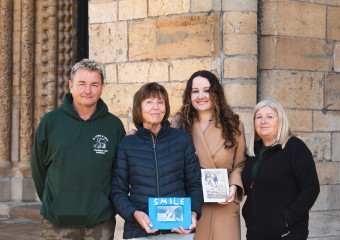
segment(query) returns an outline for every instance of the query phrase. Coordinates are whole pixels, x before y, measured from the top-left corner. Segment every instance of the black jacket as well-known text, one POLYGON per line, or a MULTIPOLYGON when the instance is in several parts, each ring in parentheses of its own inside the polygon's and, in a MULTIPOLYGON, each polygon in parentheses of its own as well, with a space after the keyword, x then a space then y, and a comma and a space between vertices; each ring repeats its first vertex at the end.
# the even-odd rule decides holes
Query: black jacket
MULTIPOLYGON (((247 231, 247 239, 258 240, 293 239, 307 238, 308 234, 308 227, 309 211, 318 196, 320 189, 314 161, 311 152, 301 140, 295 137, 291 137, 283 150, 280 144, 273 147, 263 153, 263 160, 258 169, 257 175, 252 183, 251 171, 257 157, 247 157, 246 165, 242 174, 242 180, 247 198, 243 208, 242 213, 246 223, 247 231), (287 222, 288 227, 284 226, 287 222)), ((255 142, 255 155, 258 155, 260 142, 255 142)))
POLYGON ((192 210, 198 214, 198 219, 201 213, 202 195, 200 165, 191 140, 188 134, 182 130, 171 128, 168 123, 164 123, 160 131, 157 136, 153 136, 151 132, 147 129, 140 127, 136 133, 137 134, 124 137, 119 144, 117 152, 117 160, 114 167, 111 184, 111 200, 118 213, 125 219, 124 231, 123 238, 132 238, 148 236, 146 232, 138 223, 133 216, 136 210, 144 211, 148 215, 148 197, 191 197, 191 204, 192 210))

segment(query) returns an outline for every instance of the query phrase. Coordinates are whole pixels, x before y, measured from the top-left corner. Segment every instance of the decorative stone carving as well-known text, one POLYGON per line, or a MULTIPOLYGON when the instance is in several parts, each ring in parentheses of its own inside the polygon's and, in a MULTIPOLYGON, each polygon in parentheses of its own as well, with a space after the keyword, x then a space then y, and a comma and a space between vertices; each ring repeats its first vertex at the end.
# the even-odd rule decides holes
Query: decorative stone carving
MULTIPOLYGON (((22 0, 21 4, 22 14, 21 48, 22 57, 21 58, 21 85, 20 108, 20 168, 30 168, 30 158, 32 146, 33 132, 33 94, 34 72, 34 15, 34 8, 35 0, 22 0)), ((26 174, 23 173, 24 177, 27 177, 26 174)))
POLYGON ((12 34, 13 4, 11 0, 1 0, 0 5, 0 84, 1 88, 0 93, 0 138, 0 177, 9 177, 10 172, 7 170, 11 167, 10 156, 11 130, 11 108, 12 74, 12 52, 13 48, 12 43, 13 39, 12 34))
POLYGON ((70 77, 70 72, 73 61, 72 43, 74 32, 72 17, 72 0, 65 0, 59 1, 58 8, 58 67, 58 77, 57 100, 57 107, 61 106, 63 101, 64 96, 68 90, 68 81, 70 77))
POLYGON ((42 62, 41 67, 40 93, 40 99, 39 118, 42 118, 45 113, 53 110, 56 106, 56 87, 58 70, 57 68, 58 58, 57 54, 58 48, 58 43, 57 39, 58 31, 57 4, 61 1, 50 0, 42 1, 42 37, 41 44, 42 48, 41 55, 42 53, 41 62, 42 62))

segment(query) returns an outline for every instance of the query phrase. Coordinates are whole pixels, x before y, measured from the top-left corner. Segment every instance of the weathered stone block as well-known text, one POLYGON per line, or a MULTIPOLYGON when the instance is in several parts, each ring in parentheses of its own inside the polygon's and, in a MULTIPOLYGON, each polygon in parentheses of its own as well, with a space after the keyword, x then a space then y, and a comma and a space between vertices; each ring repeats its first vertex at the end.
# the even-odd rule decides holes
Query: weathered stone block
POLYGON ((283 2, 263 2, 261 6, 262 18, 261 30, 261 34, 266 35, 294 36, 299 37, 325 38, 326 28, 326 6, 317 5, 313 4, 308 4, 297 2, 283 2))
POLYGON ((329 7, 328 9, 327 22, 327 39, 336 40, 340 40, 340 8, 329 7))
POLYGON ((109 65, 105 65, 105 72, 106 74, 105 81, 107 84, 112 83, 117 83, 117 65, 115 64, 107 64, 109 65))
POLYGON ((161 18, 157 20, 156 47, 156 59, 178 58, 199 57, 214 56, 219 54, 219 29, 218 16, 214 13, 210 15, 205 14, 190 16, 181 16, 170 18, 161 18))
POLYGON ((222 10, 225 11, 252 11, 256 12, 257 10, 257 0, 222 0, 222 10))
POLYGON ((256 12, 228 12, 223 15, 223 33, 228 34, 232 33, 241 34, 256 34, 257 32, 257 16, 256 12))
POLYGON ((328 193, 328 198, 327 196, 328 202, 328 210, 336 210, 340 209, 340 185, 338 184, 336 185, 328 185, 329 190, 328 193))
POLYGON ((89 55, 91 59, 96 60, 102 63, 123 62, 127 60, 127 48, 128 50, 127 41, 127 22, 115 22, 117 23, 95 24, 89 26, 89 55))
POLYGON ((24 178, 26 179, 22 179, 22 197, 21 201, 35 201, 36 193, 35 187, 32 179, 30 178, 24 178))
POLYGON ((253 123, 253 112, 252 110, 242 109, 243 110, 239 109, 236 111, 235 111, 239 116, 244 126, 246 135, 250 135, 253 123))
POLYGON ((20 201, 22 200, 23 192, 22 182, 22 178, 12 178, 11 181, 11 196, 12 200, 20 201))
POLYGON ((156 82, 160 82, 169 81, 168 67, 168 63, 164 62, 131 62, 133 63, 119 64, 118 67, 118 73, 119 79, 117 80, 121 83, 137 83, 156 82))
POLYGON ((253 58, 247 58, 233 57, 231 58, 225 58, 224 63, 224 78, 256 78, 257 76, 257 59, 253 58))
POLYGON ((129 20, 133 19, 146 18, 147 16, 147 0, 127 0, 123 1, 119 1, 119 20, 129 20))
POLYGON ((294 132, 297 131, 304 131, 311 132, 312 130, 312 111, 308 111, 292 110, 286 110, 286 113, 288 118, 291 125, 291 127, 294 132))
POLYGON ((91 2, 89 6, 89 22, 90 24, 97 23, 112 22, 117 20, 117 2, 106 2, 102 3, 91 4, 91 2))
POLYGON ((291 39, 268 37, 262 37, 260 40, 260 69, 294 69, 301 70, 324 71, 331 71, 332 67, 332 44, 322 40, 300 39, 291 39))
POLYGON ((316 161, 331 161, 331 133, 298 133, 297 136, 301 138, 306 144, 310 150, 313 156, 315 162, 316 161))
POLYGON ((326 75, 325 84, 325 106, 327 109, 340 110, 340 73, 336 74, 330 74, 326 75))
POLYGON ((191 3, 191 12, 200 12, 213 10, 216 11, 221 11, 221 1, 219 0, 204 0, 206 1, 198 0, 192 0, 191 3))
POLYGON ((340 203, 339 198, 340 200, 340 185, 321 185, 320 188, 320 193, 315 204, 314 205, 312 209, 312 211, 317 211, 334 210, 338 210, 340 207, 340 203))
POLYGON ((101 97, 107 105, 109 109, 109 111, 117 116, 127 116, 125 115, 131 116, 132 109, 133 97, 137 90, 139 90, 142 85, 143 84, 113 84, 111 85, 107 85, 104 89, 101 97))
POLYGON ((155 20, 147 19, 148 20, 137 21, 131 22, 129 26, 129 61, 148 60, 154 58, 154 53, 155 49, 154 47, 156 43, 154 37, 156 29, 155 26, 155 20))
POLYGON ((269 98, 277 100, 282 106, 287 108, 310 109, 323 109, 323 73, 299 72, 271 71, 261 71, 258 87, 260 101, 269 98))
POLYGON ((319 180, 320 184, 338 184, 339 182, 339 162, 316 162, 316 167, 319 180))
POLYGON ((340 133, 333 133, 332 136, 332 161, 340 161, 340 133))
POLYGON ((165 0, 149 0, 149 16, 161 16, 173 14, 188 13, 190 10, 190 0, 171 0, 173 1, 165 0))
POLYGON ((233 107, 244 107, 253 108, 256 104, 256 85, 241 84, 237 84, 233 83, 231 84, 225 84, 224 87, 224 92, 227 98, 228 103, 233 107))
POLYGON ((257 54, 257 35, 255 34, 249 34, 251 35, 245 34, 224 34, 224 43, 223 47, 225 55, 242 55, 257 54))
MULTIPOLYGON (((314 238, 319 238, 323 240, 328 239, 327 237, 335 236, 339 236, 340 234, 340 210, 335 210, 337 211, 324 211, 312 212, 310 213, 309 228, 309 237, 314 240, 314 238)), ((337 239, 339 238, 334 238, 337 239)))
POLYGON ((10 178, 0 178, 0 202, 3 202, 11 200, 11 182, 10 178))
POLYGON ((340 72, 340 43, 335 43, 334 59, 334 71, 336 72, 340 72))
POLYGON ((170 81, 187 81, 193 73, 200 70, 205 70, 212 71, 217 75, 215 76, 221 77, 219 76, 221 75, 216 73, 220 73, 220 63, 219 59, 203 58, 205 59, 196 59, 176 60, 172 61, 170 65, 170 81))
POLYGON ((181 105, 182 107, 182 96, 187 83, 184 82, 181 82, 177 83, 162 84, 167 90, 169 96, 170 106, 170 113, 173 117, 175 115, 178 110, 179 112, 181 105))
POLYGON ((311 210, 312 211, 322 211, 327 210, 328 206, 328 198, 329 186, 331 185, 320 185, 320 192, 316 201, 311 210))
POLYGON ((313 130, 316 131, 340 131, 340 113, 336 111, 333 112, 333 111, 324 112, 324 113, 321 111, 315 111, 313 115, 313 130))

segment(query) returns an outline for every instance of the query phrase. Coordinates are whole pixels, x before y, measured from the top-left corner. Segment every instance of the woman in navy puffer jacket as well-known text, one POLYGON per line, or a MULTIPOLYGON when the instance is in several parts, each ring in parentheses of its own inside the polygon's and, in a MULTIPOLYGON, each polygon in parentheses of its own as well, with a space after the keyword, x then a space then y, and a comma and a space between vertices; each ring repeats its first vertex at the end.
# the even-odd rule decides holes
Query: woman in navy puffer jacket
POLYGON ((114 166, 111 187, 111 200, 116 210, 125 219, 124 232, 123 237, 126 239, 145 237, 162 234, 166 235, 179 233, 184 235, 176 235, 176 239, 189 239, 193 237, 192 231, 196 226, 196 220, 200 217, 202 201, 202 193, 200 167, 191 138, 186 132, 178 129, 170 128, 168 120, 170 109, 168 95, 164 87, 156 83, 149 83, 145 85, 135 94, 133 104, 133 122, 138 128, 137 132, 133 135, 124 137, 119 144, 117 152, 117 160, 114 166), (148 197, 191 197, 192 220, 192 224, 188 230, 180 229, 176 229, 165 231, 149 230, 152 225, 148 217, 148 197))

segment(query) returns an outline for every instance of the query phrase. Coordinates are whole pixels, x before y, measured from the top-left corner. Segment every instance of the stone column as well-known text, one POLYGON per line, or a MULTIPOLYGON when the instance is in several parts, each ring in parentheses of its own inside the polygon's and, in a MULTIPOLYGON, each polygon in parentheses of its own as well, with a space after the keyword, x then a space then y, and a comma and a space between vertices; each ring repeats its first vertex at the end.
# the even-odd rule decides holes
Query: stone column
POLYGON ((34 15, 34 8, 35 0, 23 0, 21 4, 22 4, 22 21, 21 44, 21 51, 22 55, 21 60, 21 88, 20 111, 20 168, 22 173, 24 177, 30 177, 30 158, 32 146, 33 138, 33 94, 34 72, 34 15))
POLYGON ((0 177, 9 177, 10 173, 11 163, 10 158, 11 124, 11 108, 12 74, 12 37, 12 23, 13 5, 11 0, 1 0, 0 5, 0 84, 1 88, 0 93, 0 138, 0 177))

